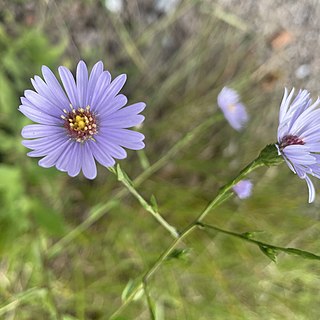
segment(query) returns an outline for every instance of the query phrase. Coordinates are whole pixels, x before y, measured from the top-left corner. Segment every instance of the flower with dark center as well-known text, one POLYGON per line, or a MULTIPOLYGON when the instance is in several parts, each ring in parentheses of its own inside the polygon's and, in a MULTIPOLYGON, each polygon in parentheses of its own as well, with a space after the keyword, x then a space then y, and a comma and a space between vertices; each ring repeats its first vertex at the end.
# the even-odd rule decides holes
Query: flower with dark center
POLYGON ((85 63, 81 60, 77 66, 76 79, 66 67, 59 67, 59 74, 62 82, 62 86, 49 68, 45 66, 41 67, 44 80, 37 76, 31 80, 35 90, 26 90, 21 100, 20 111, 30 119, 38 123, 25 126, 22 131, 22 136, 28 140, 23 140, 23 145, 33 150, 27 154, 32 157, 43 157, 39 162, 40 166, 48 168, 54 166, 59 170, 66 172, 73 177, 79 174, 81 170, 86 178, 95 179, 97 172, 95 160, 107 168, 115 164, 115 159, 125 159, 127 155, 123 147, 130 149, 137 150, 144 148, 144 137, 141 133, 128 129, 141 123, 145 118, 139 114, 145 107, 145 103, 140 102, 126 107, 127 97, 119 93, 126 80, 126 75, 122 74, 111 81, 111 76, 108 71, 104 71, 102 62, 96 63, 89 74, 85 63))
POLYGON ((320 178, 320 110, 318 107, 320 103, 319 97, 313 104, 308 90, 300 90, 293 100, 294 88, 289 95, 287 89, 285 89, 284 96, 281 103, 279 116, 278 139, 277 147, 279 155, 282 155, 290 169, 302 179, 306 180, 309 191, 309 203, 313 202, 315 198, 315 189, 309 175, 320 178))

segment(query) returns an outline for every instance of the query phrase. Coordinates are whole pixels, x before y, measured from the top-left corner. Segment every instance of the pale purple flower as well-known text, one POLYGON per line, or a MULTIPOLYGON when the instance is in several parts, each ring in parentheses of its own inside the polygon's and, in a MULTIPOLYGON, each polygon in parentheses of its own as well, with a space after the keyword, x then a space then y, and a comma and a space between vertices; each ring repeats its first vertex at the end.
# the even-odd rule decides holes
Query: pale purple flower
POLYGON ((44 157, 39 161, 39 165, 46 168, 54 166, 59 170, 66 172, 73 177, 79 174, 81 170, 86 178, 95 179, 97 172, 95 160, 107 168, 115 164, 115 159, 125 159, 127 155, 123 147, 135 150, 144 148, 144 136, 140 133, 127 129, 141 123, 145 118, 139 114, 145 107, 145 103, 140 102, 126 107, 127 99, 125 95, 119 93, 126 80, 126 75, 122 74, 111 81, 111 74, 105 70, 102 61, 96 63, 89 74, 85 63, 80 61, 77 67, 75 79, 68 68, 62 66, 58 69, 61 80, 62 86, 49 68, 45 66, 42 67, 43 81, 38 75, 31 80, 35 90, 26 90, 21 100, 20 111, 34 122, 39 123, 25 126, 22 131, 22 136, 29 140, 23 140, 23 145, 33 150, 27 154, 32 157, 44 157))
POLYGON ((289 95, 286 88, 284 94, 281 104, 279 116, 278 139, 277 147, 279 155, 282 155, 290 169, 302 179, 306 181, 309 191, 309 203, 313 202, 315 198, 315 188, 309 176, 310 175, 320 178, 320 109, 318 107, 320 103, 319 97, 312 105, 312 100, 307 90, 300 90, 293 100, 294 88, 289 95))
POLYGON ((240 199, 245 199, 251 196, 252 189, 253 185, 251 181, 249 180, 240 180, 233 188, 234 191, 240 199))
POLYGON ((240 131, 244 127, 247 122, 249 118, 244 105, 240 101, 238 93, 234 90, 225 86, 218 95, 217 99, 218 105, 221 109, 226 119, 229 123, 235 130, 240 131))

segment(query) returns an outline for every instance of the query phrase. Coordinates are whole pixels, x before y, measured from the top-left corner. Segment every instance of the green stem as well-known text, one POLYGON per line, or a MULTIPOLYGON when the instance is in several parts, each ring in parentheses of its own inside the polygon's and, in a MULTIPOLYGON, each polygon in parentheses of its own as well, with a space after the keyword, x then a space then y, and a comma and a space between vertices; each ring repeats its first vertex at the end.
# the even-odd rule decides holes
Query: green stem
POLYGON ((264 166, 264 163, 260 161, 259 157, 253 161, 248 165, 232 180, 221 188, 220 189, 217 195, 208 205, 204 211, 200 214, 196 220, 197 221, 202 221, 210 211, 218 206, 225 201, 234 193, 229 191, 230 190, 247 175, 254 170, 259 167, 264 166))
POLYGON ((14 310, 20 304, 31 299, 35 299, 36 296, 40 301, 43 296, 47 294, 47 288, 38 287, 34 287, 18 294, 8 302, 4 303, 5 304, 0 305, 0 316, 2 316, 7 313, 14 310))
POLYGON ((151 276, 155 273, 162 264, 168 257, 181 241, 191 233, 197 227, 196 223, 193 223, 193 224, 189 226, 182 232, 178 238, 174 240, 170 246, 166 249, 156 261, 153 265, 143 276, 140 285, 137 286, 133 291, 127 298, 123 304, 111 315, 109 319, 111 320, 120 315, 121 313, 129 303, 133 300, 136 295, 141 289, 142 286, 143 288, 151 276))
POLYGON ((283 247, 278 246, 266 243, 261 241, 255 240, 249 237, 246 234, 238 233, 222 229, 218 227, 211 225, 199 222, 195 224, 200 228, 202 228, 216 231, 225 234, 235 237, 258 246, 260 248, 267 248, 272 250, 279 251, 289 254, 293 254, 301 256, 305 258, 317 260, 320 260, 320 256, 307 251, 301 250, 300 249, 283 247))
POLYGON ((146 272, 142 278, 141 285, 136 287, 136 288, 122 305, 111 315, 110 319, 113 319, 122 312, 122 311, 133 299, 138 291, 140 290, 144 283, 148 281, 150 277, 154 274, 171 253, 183 239, 187 237, 193 230, 200 226, 205 226, 201 222, 211 210, 215 208, 221 204, 229 198, 234 193, 230 191, 234 185, 235 185, 251 172, 259 167, 266 165, 270 165, 277 164, 272 162, 274 158, 278 159, 277 155, 274 149, 276 149, 274 146, 270 145, 263 149, 257 158, 248 165, 233 179, 228 183, 221 188, 216 196, 198 216, 197 218, 193 220, 190 224, 172 243, 160 256, 155 262, 151 268, 146 272))
POLYGON ((214 116, 216 117, 210 117, 194 128, 189 132, 171 148, 158 160, 154 163, 142 173, 134 180, 134 185, 137 187, 141 185, 145 180, 160 169, 166 164, 168 160, 172 158, 182 150, 186 146, 196 137, 203 132, 204 132, 211 127, 216 123, 224 119, 223 115, 219 113, 214 116))
MULTIPOLYGON (((123 170, 121 170, 119 164, 117 167, 117 172, 119 172, 119 168, 122 172, 122 176, 120 179, 118 174, 118 178, 119 180, 127 189, 140 203, 143 208, 147 211, 152 214, 152 215, 166 230, 170 232, 170 233, 174 238, 178 238, 179 234, 177 230, 172 226, 162 217, 158 211, 153 208, 139 193, 127 179, 123 174, 123 170)), ((116 174, 113 170, 112 171, 116 174)))
POLYGON ((50 275, 50 271, 48 258, 45 252, 46 252, 46 247, 45 240, 41 234, 39 234, 39 246, 40 246, 39 250, 41 254, 41 263, 43 279, 43 285, 47 290, 47 300, 51 308, 51 311, 54 316, 55 320, 61 320, 64 318, 63 317, 60 311, 53 291, 51 278, 50 275))
POLYGON ((148 288, 148 286, 147 281, 143 281, 143 287, 147 302, 149 310, 150 315, 150 319, 152 320, 156 320, 156 317, 154 312, 152 303, 150 295, 148 288))

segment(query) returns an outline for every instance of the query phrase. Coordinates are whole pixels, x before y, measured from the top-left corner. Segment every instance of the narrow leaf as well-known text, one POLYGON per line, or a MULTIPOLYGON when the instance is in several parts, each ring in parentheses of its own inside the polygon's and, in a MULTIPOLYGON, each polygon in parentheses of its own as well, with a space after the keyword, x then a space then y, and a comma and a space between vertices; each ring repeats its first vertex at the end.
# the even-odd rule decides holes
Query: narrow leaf
POLYGON ((178 259, 181 260, 186 260, 187 256, 190 252, 190 248, 185 248, 181 249, 175 249, 167 256, 166 260, 178 259))
POLYGON ((296 255, 300 256, 304 258, 318 260, 320 260, 320 256, 309 252, 307 251, 302 250, 294 248, 284 248, 280 250, 289 254, 296 255))
POLYGON ((262 252, 270 259, 274 262, 276 263, 277 250, 271 247, 265 245, 259 244, 259 247, 262 252))
POLYGON ((123 303, 127 301, 131 296, 133 293, 134 295, 133 300, 137 300, 141 298, 143 294, 144 293, 143 288, 141 281, 134 280, 130 279, 128 282, 121 295, 121 298, 123 303))
POLYGON ((150 199, 150 201, 151 205, 155 212, 158 212, 158 206, 157 201, 154 195, 152 195, 150 199))

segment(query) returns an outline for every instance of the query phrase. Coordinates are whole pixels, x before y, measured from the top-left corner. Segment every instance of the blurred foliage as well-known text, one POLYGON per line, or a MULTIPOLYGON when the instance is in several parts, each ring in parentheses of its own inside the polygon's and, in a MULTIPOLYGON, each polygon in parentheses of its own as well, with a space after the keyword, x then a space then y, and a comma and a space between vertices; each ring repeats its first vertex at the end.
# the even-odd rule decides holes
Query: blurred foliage
POLYGON ((41 200, 33 198, 28 191, 28 183, 25 179, 24 171, 26 163, 22 164, 24 151, 20 141, 20 129, 27 123, 26 119, 19 115, 17 109, 19 105, 19 97, 26 88, 30 87, 30 80, 33 70, 40 70, 41 65, 55 66, 65 47, 63 43, 58 46, 51 45, 49 40, 43 32, 34 28, 24 28, 20 26, 14 26, 15 35, 12 35, 13 22, 9 24, 0 24, 0 81, 1 85, 0 106, 1 113, 0 122, 0 196, 1 201, 0 218, 1 231, 0 236, 0 254, 13 243, 14 239, 31 228, 31 219, 52 233, 62 232, 63 225, 57 214, 41 200))
MULTIPOLYGON (((133 180, 141 175, 153 163, 165 156, 172 145, 179 141, 195 127, 211 116, 217 116, 216 95, 225 84, 239 90, 251 116, 250 126, 241 135, 221 121, 192 138, 187 145, 138 187, 142 196, 173 225, 181 230, 204 208, 220 186, 231 178, 267 144, 275 139, 276 121, 282 86, 281 81, 269 84, 267 91, 262 79, 257 80, 255 75, 260 66, 259 53, 265 49, 263 41, 238 18, 216 6, 215 1, 195 0, 172 1, 177 4, 168 10, 156 1, 127 1, 120 12, 109 6, 112 1, 81 0, 29 1, 7 0, 0 4, 0 252, 0 319, 107 319, 132 291, 143 273, 171 242, 170 236, 138 203, 132 196, 128 196, 111 173, 99 166, 99 177, 94 181, 87 181, 82 176, 72 179, 57 170, 39 168, 36 159, 27 157, 21 143, 20 130, 29 122, 17 110, 24 89, 31 88, 30 77, 40 73, 41 65, 46 64, 55 72, 60 63, 74 69, 81 56, 91 65, 101 58, 114 77, 123 71, 129 75, 124 91, 130 102, 147 101, 146 120, 141 130, 147 136, 145 154, 130 153, 121 165, 133 180), (50 257, 53 247, 60 249, 50 257)), ((177 249, 150 281, 149 288, 157 319, 318 319, 319 263, 292 256, 277 255, 278 265, 271 262, 259 249, 247 243, 218 233, 209 235, 197 231, 177 249)), ((208 223, 239 232, 255 233, 255 238, 284 247, 295 247, 318 253, 319 225, 319 200, 312 206, 307 206, 307 187, 283 165, 279 168, 262 169, 251 176, 255 184, 253 196, 244 202, 234 198, 207 217, 208 223)), ((118 319, 150 319, 144 295, 127 307, 118 319)))

